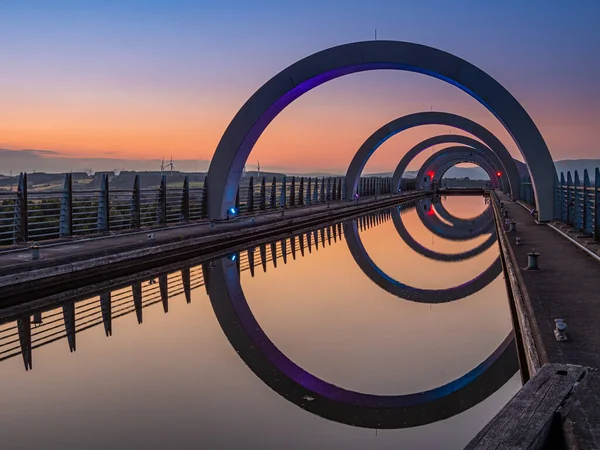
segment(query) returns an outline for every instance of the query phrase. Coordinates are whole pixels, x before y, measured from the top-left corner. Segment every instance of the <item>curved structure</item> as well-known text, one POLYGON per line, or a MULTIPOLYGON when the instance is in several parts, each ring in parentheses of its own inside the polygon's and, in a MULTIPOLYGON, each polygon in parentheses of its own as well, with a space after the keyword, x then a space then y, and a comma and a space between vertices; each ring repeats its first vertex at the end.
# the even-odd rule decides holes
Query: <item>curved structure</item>
MULTIPOLYGON (((415 240, 406 228, 401 216, 401 207, 392 208, 392 218, 395 229, 406 244, 415 252, 432 260, 449 262, 462 261, 477 256, 494 245, 496 240, 495 228, 492 223, 489 230, 483 230, 483 232, 491 232, 490 237, 476 247, 468 251, 455 254, 440 253, 427 248, 422 245, 415 240)), ((454 238, 447 236, 442 236, 444 239, 455 240, 454 238)))
POLYGON ((417 188, 424 189, 429 188, 432 182, 439 182, 447 170, 451 167, 457 164, 466 162, 476 164, 485 171, 493 185, 498 186, 499 181, 497 173, 500 172, 500 168, 496 167, 486 156, 471 147, 461 146, 452 146, 444 149, 430 156, 423 164, 417 174, 416 182, 417 188))
MULTIPOLYGON (((494 150, 477 140, 467 136, 459 135, 447 134, 437 136, 424 140, 409 150, 401 159, 393 174, 392 183, 392 191, 397 192, 400 187, 402 176, 410 163, 417 155, 433 146, 448 143, 452 143, 461 144, 484 152, 496 167, 503 167, 501 178, 504 192, 509 192, 510 186, 516 186, 519 193, 520 191, 520 178, 517 166, 514 160, 504 145, 497 139, 494 150), (497 153, 502 153, 511 158, 509 163, 508 158, 504 158, 504 162, 509 164, 507 166, 498 158, 497 153)), ((513 194, 515 189, 513 187, 513 194)))
MULTIPOLYGON (((459 115, 443 112, 431 111, 411 114, 398 118, 381 127, 368 138, 361 146, 356 153, 350 164, 346 174, 346 196, 350 196, 355 192, 363 169, 370 157, 385 141, 404 130, 423 125, 441 125, 454 127, 471 134, 479 139, 496 154, 503 167, 516 167, 513 158, 500 141, 490 132, 478 123, 459 115)), ((514 177, 509 177, 511 195, 514 200, 518 199, 520 184, 512 185, 514 177)), ((517 174, 515 183, 519 183, 519 178, 517 174)))
MULTIPOLYGON (((470 63, 449 53, 434 48, 412 43, 395 41, 367 41, 342 45, 330 48, 306 57, 283 70, 268 81, 243 105, 227 128, 216 149, 207 174, 207 203, 209 218, 227 218, 226 211, 235 204, 236 193, 243 168, 253 147, 260 136, 273 119, 288 105, 303 94, 324 83, 342 76, 359 72, 384 69, 404 70, 425 74, 453 84, 475 98, 497 117, 514 139, 528 166, 534 188, 539 220, 545 221, 553 219, 556 172, 553 161, 541 134, 528 114, 515 98, 500 84, 489 75, 470 63)), ((380 142, 375 142, 365 154, 361 154, 356 173, 360 173, 368 156, 385 140, 395 134, 397 130, 386 130, 380 142)), ((356 189, 353 185, 349 190, 350 194, 356 189)))
POLYGON ((222 258, 209 265, 204 265, 204 277, 208 294, 218 321, 232 346, 248 367, 267 385, 284 398, 306 410, 327 419, 359 427, 384 429, 405 428, 423 425, 448 418, 466 410, 487 398, 507 382, 518 370, 518 362, 512 332, 504 339, 493 353, 476 367, 461 377, 440 387, 419 393, 403 395, 376 395, 347 390, 318 378, 297 365, 279 350, 262 329, 250 309, 241 286, 236 263, 228 258, 222 258))

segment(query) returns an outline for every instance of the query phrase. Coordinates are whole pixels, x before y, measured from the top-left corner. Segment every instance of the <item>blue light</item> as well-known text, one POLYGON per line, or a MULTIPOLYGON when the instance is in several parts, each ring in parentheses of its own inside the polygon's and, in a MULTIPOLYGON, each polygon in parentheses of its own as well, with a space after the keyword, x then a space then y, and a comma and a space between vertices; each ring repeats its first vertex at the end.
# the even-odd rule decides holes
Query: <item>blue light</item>
POLYGON ((231 216, 235 216, 237 213, 237 212, 236 208, 232 207, 228 210, 228 214, 231 216))
POLYGON ((236 262, 237 256, 234 252, 233 254, 229 255, 229 257, 230 261, 234 262, 235 260, 236 262))

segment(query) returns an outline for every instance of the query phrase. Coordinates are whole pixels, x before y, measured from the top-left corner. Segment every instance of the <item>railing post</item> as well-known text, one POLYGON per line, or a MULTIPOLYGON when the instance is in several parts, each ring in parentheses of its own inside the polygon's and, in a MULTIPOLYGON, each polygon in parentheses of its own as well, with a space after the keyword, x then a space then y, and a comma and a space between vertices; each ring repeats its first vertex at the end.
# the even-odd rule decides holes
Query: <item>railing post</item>
POLYGON ((582 205, 580 193, 581 188, 581 184, 578 172, 576 169, 574 172, 574 228, 579 231, 583 228, 581 221, 582 215, 582 205))
POLYGON ((306 203, 307 205, 311 205, 312 201, 311 200, 312 193, 311 184, 311 177, 308 177, 307 183, 306 198, 306 203))
POLYGON ((254 179, 252 175, 250 178, 248 189, 247 202, 247 211, 250 212, 254 212, 254 179))
POLYGON ((326 194, 326 198, 327 202, 331 201, 331 177, 328 177, 327 180, 327 185, 326 190, 327 188, 326 194))
POLYGON ((162 175, 158 194, 157 203, 157 222, 160 226, 166 224, 167 199, 166 180, 166 175, 162 175))
POLYGON ((299 200, 298 198, 299 204, 300 206, 304 206, 304 177, 301 177, 300 179, 299 190, 299 200))
POLYGON ((236 191, 235 207, 237 212, 239 213, 240 209, 240 185, 239 182, 236 191))
POLYGON ((264 175, 261 181, 260 192, 260 197, 259 206, 261 211, 264 211, 266 208, 266 179, 264 175))
POLYGON ((185 176, 183 184, 182 192, 181 215, 181 222, 189 222, 190 218, 190 198, 189 181, 189 177, 185 176))
POLYGON ((346 188, 345 177, 341 177, 340 179, 341 187, 341 195, 340 200, 342 199, 346 199, 346 188))
POLYGON ((141 198, 140 183, 140 179, 139 175, 135 175, 132 193, 132 198, 130 210, 131 216, 131 228, 136 229, 141 228, 141 198))
POLYGON ((312 194, 312 203, 314 204, 318 204, 318 187, 319 189, 318 182, 318 177, 315 177, 315 181, 312 194))
POLYGON ((207 179, 205 176, 202 192, 202 202, 201 217, 204 218, 208 218, 207 197, 208 199, 207 191, 208 193, 208 186, 207 179))
POLYGON ((567 193, 565 189, 565 185, 566 181, 565 182, 564 172, 561 172, 560 177, 560 218, 563 223, 566 223, 567 219, 567 207, 568 209, 567 200, 567 193))
POLYGON ((583 214, 582 224, 582 228, 585 233, 593 234, 593 227, 590 222, 591 216, 591 200, 589 197, 589 193, 591 186, 588 170, 584 169, 583 193, 582 216, 583 214))
POLYGON ((567 173, 567 225, 573 225, 573 210, 572 206, 573 202, 572 188, 573 184, 571 173, 569 170, 567 173))
POLYGON ((14 243, 26 243, 28 240, 28 205, 27 182, 27 173, 21 173, 19 178, 17 196, 14 208, 14 243))
POLYGON ((273 177, 271 186, 270 199, 270 208, 272 209, 276 209, 277 205, 276 204, 276 197, 277 199, 276 193, 277 185, 276 181, 276 177, 273 177))
POLYGON ((287 205, 287 198, 286 200, 287 193, 286 180, 286 176, 284 175, 282 179, 281 189, 280 196, 280 200, 279 204, 280 208, 285 209, 287 205))
POLYGON ((320 193, 320 197, 319 201, 320 203, 324 203, 325 201, 325 179, 323 176, 321 179, 320 193))
POLYGON ((59 231, 59 236, 62 237, 72 236, 72 174, 68 172, 65 176, 63 191, 61 198, 60 220, 59 231))
POLYGON ((108 177, 107 173, 102 175, 100 190, 98 205, 97 226, 97 230, 101 232, 109 232, 109 186, 108 177))
POLYGON ((594 238, 596 242, 600 242, 600 169, 596 167, 595 172, 595 178, 594 201, 594 238))
POLYGON ((290 206, 292 207, 296 206, 296 201, 295 177, 296 176, 292 177, 290 195, 290 206))

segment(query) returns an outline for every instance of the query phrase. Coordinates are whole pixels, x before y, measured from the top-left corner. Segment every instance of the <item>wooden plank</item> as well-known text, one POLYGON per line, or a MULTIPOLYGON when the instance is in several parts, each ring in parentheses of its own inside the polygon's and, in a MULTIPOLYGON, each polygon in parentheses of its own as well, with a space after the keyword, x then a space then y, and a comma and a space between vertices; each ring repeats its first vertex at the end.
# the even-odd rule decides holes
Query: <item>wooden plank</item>
POLYGON ((546 364, 537 373, 515 396, 478 434, 465 448, 470 449, 525 449, 532 450, 544 448, 545 441, 549 434, 554 414, 564 401, 577 385, 578 380, 586 373, 586 367, 557 364, 546 364))

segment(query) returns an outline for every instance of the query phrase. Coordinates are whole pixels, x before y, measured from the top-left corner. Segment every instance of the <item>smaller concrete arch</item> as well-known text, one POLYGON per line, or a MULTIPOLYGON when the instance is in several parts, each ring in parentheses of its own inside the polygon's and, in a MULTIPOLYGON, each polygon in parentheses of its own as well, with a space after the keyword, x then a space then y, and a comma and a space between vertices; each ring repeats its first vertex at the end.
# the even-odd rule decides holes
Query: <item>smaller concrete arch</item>
MULTIPOLYGON (((393 174, 392 181, 392 188, 395 192, 399 189, 403 174, 412 160, 420 153, 436 145, 451 143, 461 144, 478 150, 485 154, 496 167, 502 167, 501 182, 503 191, 510 192, 511 186, 517 186, 520 190, 520 178, 518 169, 514 159, 500 160, 495 151, 480 141, 467 136, 451 134, 445 134, 426 139, 409 150, 402 158, 398 164, 393 174)), ((497 150, 510 155, 505 146, 498 139, 496 143, 497 150)))
POLYGON ((416 183, 418 189, 425 189, 429 187, 432 181, 439 182, 447 170, 451 167, 457 164, 466 162, 475 164, 482 168, 487 174, 491 182, 498 185, 498 179, 497 172, 501 172, 500 168, 494 166, 490 160, 473 148, 464 146, 455 146, 446 148, 430 156, 423 164, 417 174, 416 183))

